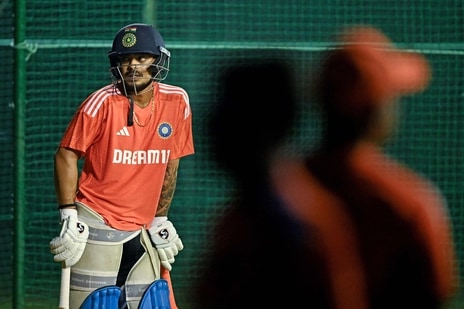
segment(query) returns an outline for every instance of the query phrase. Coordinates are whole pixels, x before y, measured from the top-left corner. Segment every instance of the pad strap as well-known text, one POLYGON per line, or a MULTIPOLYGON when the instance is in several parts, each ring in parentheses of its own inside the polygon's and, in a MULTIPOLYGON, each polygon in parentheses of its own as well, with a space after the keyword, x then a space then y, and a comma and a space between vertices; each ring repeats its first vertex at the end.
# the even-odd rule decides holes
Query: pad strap
POLYGON ((80 202, 76 202, 78 213, 79 219, 86 223, 89 227, 89 232, 88 243, 93 243, 101 245, 109 245, 122 244, 136 237, 140 232, 140 230, 132 231, 123 231, 115 229, 107 225, 104 220, 103 217, 90 208, 84 204, 80 202))

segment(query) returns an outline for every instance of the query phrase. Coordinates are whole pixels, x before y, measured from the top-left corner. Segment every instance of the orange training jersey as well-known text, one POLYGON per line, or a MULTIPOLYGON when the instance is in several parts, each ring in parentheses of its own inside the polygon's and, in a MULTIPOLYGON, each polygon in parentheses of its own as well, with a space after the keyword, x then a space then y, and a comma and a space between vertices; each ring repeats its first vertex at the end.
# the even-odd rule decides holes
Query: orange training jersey
POLYGON ((84 154, 84 165, 80 178, 76 200, 87 205, 104 217, 108 225, 119 230, 135 230, 151 222, 156 212, 166 169, 169 160, 177 159, 194 153, 192 130, 192 118, 188 95, 185 90, 179 87, 154 82, 154 101, 153 112, 151 103, 143 109, 134 104, 134 111, 139 124, 134 120, 133 126, 128 126, 129 100, 113 85, 106 86, 94 92, 83 102, 70 123, 59 146, 76 150, 84 154))

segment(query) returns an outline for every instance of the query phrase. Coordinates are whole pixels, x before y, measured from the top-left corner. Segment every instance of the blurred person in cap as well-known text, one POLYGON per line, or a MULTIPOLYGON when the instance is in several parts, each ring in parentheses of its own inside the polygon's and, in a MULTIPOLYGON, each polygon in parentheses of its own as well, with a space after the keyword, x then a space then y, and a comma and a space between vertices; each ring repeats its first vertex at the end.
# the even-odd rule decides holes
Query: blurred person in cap
POLYGON ((432 182, 386 154, 382 147, 393 134, 399 119, 399 106, 402 96, 418 93, 426 89, 432 73, 427 60, 420 54, 399 50, 379 29, 361 25, 345 28, 338 38, 339 47, 328 52, 322 64, 316 85, 317 100, 323 112, 325 124, 323 139, 319 148, 301 162, 284 162, 275 166, 272 172, 276 190, 295 219, 318 231, 319 237, 309 245, 321 248, 328 274, 334 302, 333 308, 342 309, 441 308, 454 294, 458 286, 454 244, 447 204, 441 192, 432 182))
POLYGON ((157 29, 149 24, 134 23, 122 27, 115 35, 111 49, 108 54, 112 82, 90 94, 81 104, 66 129, 54 157, 56 197, 62 224, 61 233, 49 243, 55 261, 71 269, 70 304, 71 309, 79 308, 92 292, 114 285, 121 288, 121 307, 135 308, 149 285, 156 279, 164 278, 169 286, 169 303, 171 309, 177 308, 170 278, 170 272, 176 256, 183 248, 183 244, 168 214, 175 191, 180 159, 194 153, 192 130, 192 115, 187 92, 181 87, 163 83, 168 73, 171 55, 157 29), (78 162, 84 160, 82 171, 78 176, 78 162))

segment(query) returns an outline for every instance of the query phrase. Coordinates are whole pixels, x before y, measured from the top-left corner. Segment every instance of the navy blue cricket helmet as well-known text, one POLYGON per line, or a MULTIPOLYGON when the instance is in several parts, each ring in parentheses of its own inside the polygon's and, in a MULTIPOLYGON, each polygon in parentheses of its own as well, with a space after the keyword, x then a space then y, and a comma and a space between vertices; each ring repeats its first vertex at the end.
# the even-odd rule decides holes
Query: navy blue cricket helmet
POLYGON ((111 68, 110 69, 114 77, 119 80, 121 79, 119 68, 119 57, 123 55, 143 53, 152 55, 156 57, 156 61, 153 65, 155 69, 153 71, 152 78, 157 81, 160 81, 165 79, 169 70, 170 52, 165 48, 165 44, 163 39, 159 32, 151 25, 140 23, 135 23, 124 26, 117 32, 113 41, 112 48, 108 53, 111 68))

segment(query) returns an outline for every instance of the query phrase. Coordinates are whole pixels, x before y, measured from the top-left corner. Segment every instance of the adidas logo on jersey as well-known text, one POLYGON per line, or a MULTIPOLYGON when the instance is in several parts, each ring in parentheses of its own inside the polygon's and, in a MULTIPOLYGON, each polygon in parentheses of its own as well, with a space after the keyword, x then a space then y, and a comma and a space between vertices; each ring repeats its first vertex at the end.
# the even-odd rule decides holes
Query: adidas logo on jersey
POLYGON ((123 127, 123 128, 116 133, 116 135, 123 136, 130 136, 129 132, 126 126, 123 127))

